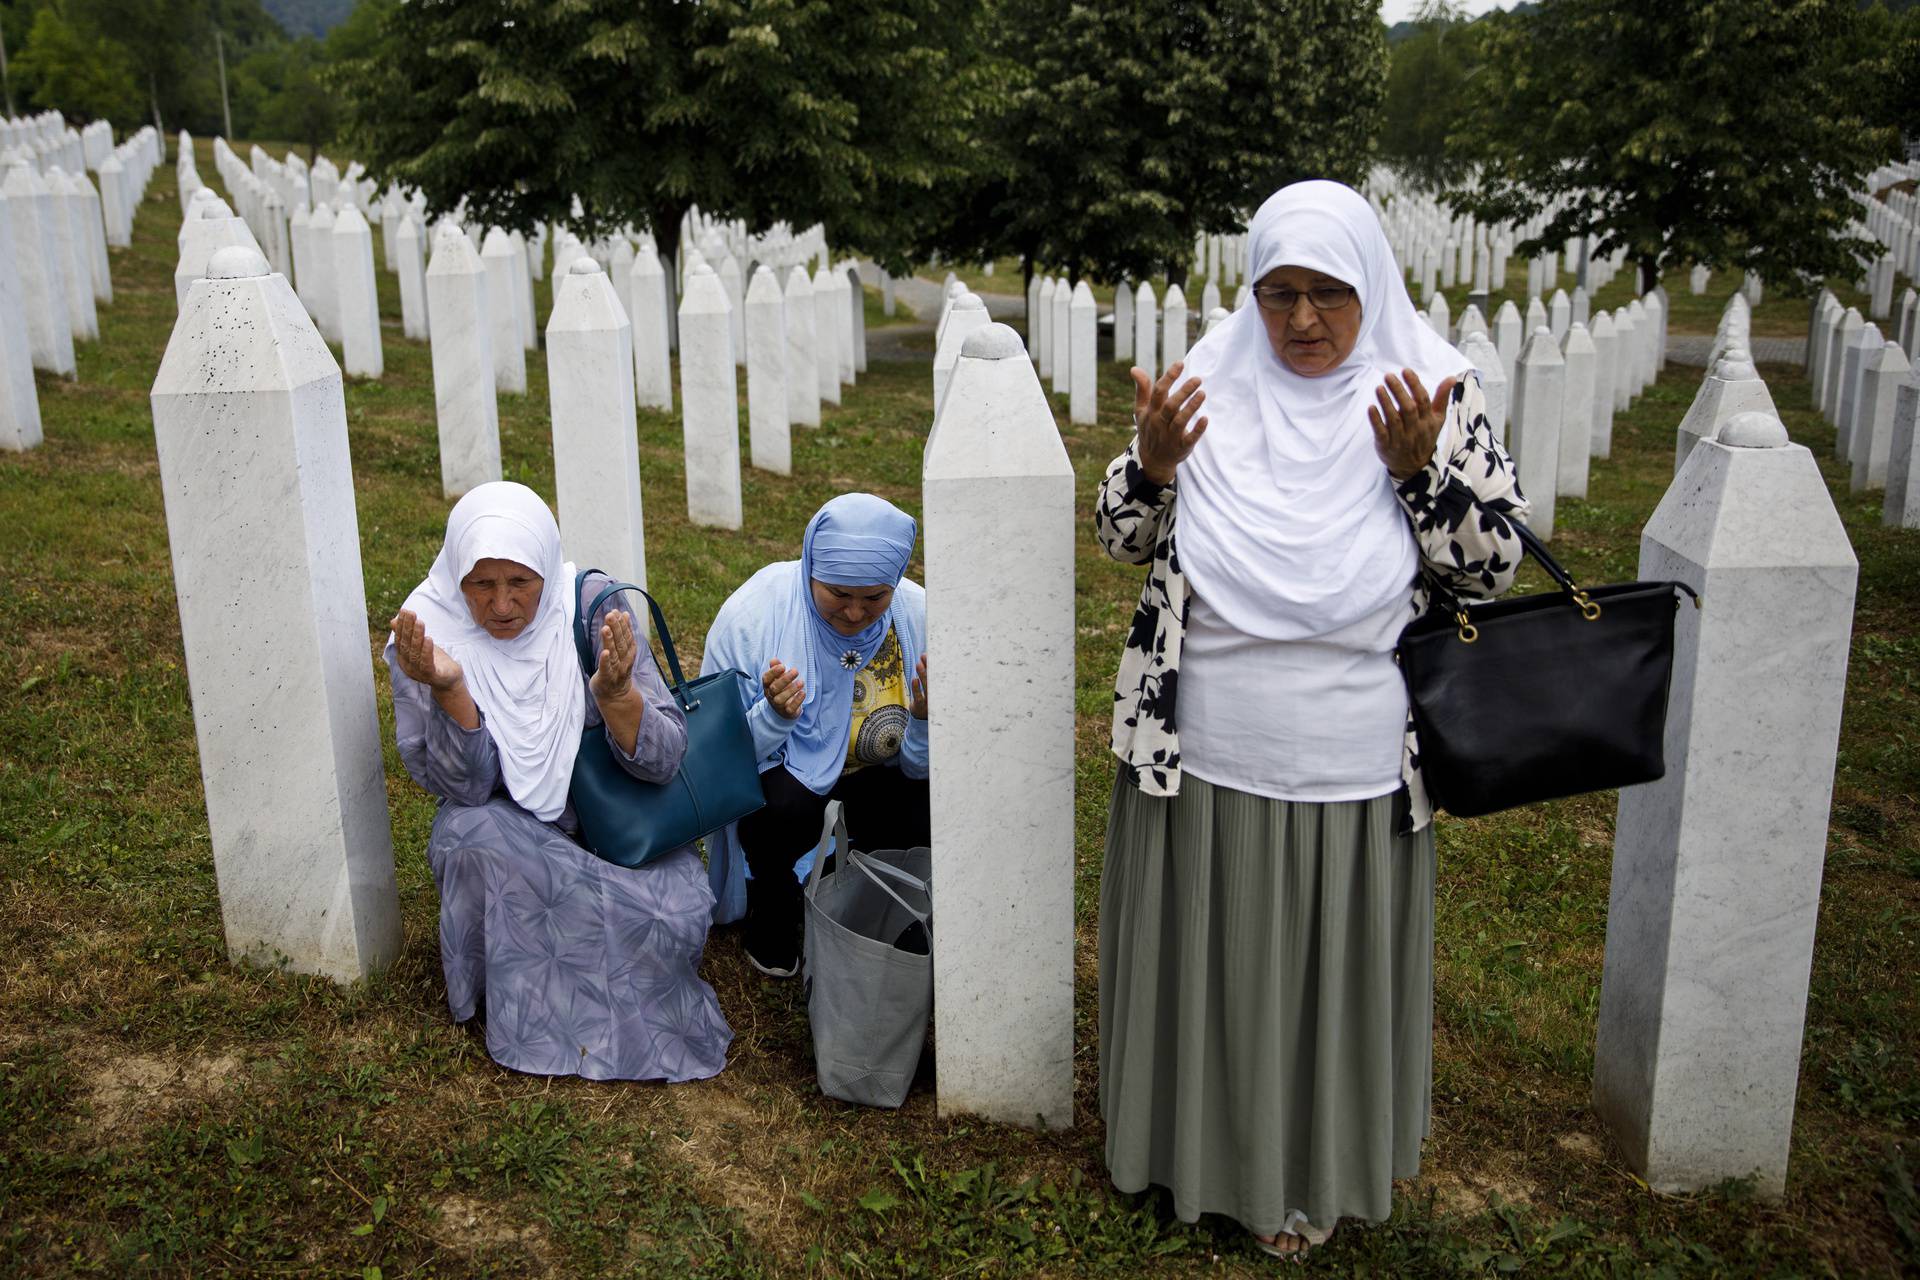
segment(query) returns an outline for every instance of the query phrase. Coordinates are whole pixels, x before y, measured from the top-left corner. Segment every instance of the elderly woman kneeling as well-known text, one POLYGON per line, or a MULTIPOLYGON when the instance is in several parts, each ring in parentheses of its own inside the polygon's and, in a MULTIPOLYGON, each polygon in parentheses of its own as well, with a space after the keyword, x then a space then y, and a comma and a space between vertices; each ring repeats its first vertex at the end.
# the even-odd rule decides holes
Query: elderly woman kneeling
POLYGON ((572 634, 575 619, 610 581, 590 573, 575 598, 575 566, 563 562, 558 527, 545 503, 525 485, 498 482, 481 485, 457 502, 433 568, 395 617, 385 655, 391 671, 399 752, 411 777, 440 800, 427 850, 441 899, 441 951, 453 1020, 483 1016, 488 1052, 500 1065, 533 1074, 681 1081, 710 1077, 722 1070, 731 1034, 711 987, 698 976, 713 900, 697 853, 690 845, 632 871, 604 862, 580 845, 567 793, 583 730, 599 725, 622 768, 641 781, 662 782, 675 776, 687 747, 684 717, 651 662, 638 662, 637 628, 625 602, 610 602, 590 621, 598 640, 597 670, 583 674, 572 634))

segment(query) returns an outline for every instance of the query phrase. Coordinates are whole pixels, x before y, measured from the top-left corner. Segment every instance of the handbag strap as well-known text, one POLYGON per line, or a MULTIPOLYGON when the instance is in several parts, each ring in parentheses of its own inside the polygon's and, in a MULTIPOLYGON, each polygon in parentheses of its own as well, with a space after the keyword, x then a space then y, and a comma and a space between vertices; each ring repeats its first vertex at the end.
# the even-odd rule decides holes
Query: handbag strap
MULTIPOLYGON (((664 614, 656 600, 643 588, 631 583, 614 581, 596 595, 590 606, 576 616, 574 631, 576 648, 583 671, 590 677, 596 668, 588 633, 591 622, 609 598, 623 591, 637 592, 647 600, 655 632, 660 638, 666 661, 672 689, 686 710, 692 709, 687 703, 684 677, 664 614)), ((604 572, 596 569, 583 569, 577 573, 575 588, 576 597, 584 587, 587 575, 604 572)))
MULTIPOLYGON (((1522 547, 1523 555, 1530 555, 1539 563, 1565 595, 1590 620, 1600 616, 1602 606, 1593 602, 1568 571, 1554 558, 1538 535, 1521 521, 1507 517, 1507 522, 1522 547)), ((1456 595, 1438 575, 1431 573, 1428 577, 1433 589, 1433 594, 1446 612, 1453 613, 1467 627, 1465 608, 1456 595)), ((1675 580, 1667 584, 1677 590, 1684 592, 1699 606, 1699 594, 1686 583, 1675 580)))

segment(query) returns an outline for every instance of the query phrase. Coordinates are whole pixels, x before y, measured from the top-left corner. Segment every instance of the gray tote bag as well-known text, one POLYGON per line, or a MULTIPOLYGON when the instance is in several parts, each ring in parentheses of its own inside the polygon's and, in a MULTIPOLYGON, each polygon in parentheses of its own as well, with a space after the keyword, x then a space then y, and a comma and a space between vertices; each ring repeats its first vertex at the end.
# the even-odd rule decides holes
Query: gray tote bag
POLYGON ((849 848, 842 805, 837 801, 828 804, 821 848, 817 849, 805 889, 804 974, 819 1085, 827 1096, 864 1105, 897 1109, 905 1100, 919 1063, 932 1006, 930 849, 855 852, 849 848), (895 946, 903 937, 924 942, 926 954, 895 946), (835 865, 830 875, 821 873, 831 851, 835 865))

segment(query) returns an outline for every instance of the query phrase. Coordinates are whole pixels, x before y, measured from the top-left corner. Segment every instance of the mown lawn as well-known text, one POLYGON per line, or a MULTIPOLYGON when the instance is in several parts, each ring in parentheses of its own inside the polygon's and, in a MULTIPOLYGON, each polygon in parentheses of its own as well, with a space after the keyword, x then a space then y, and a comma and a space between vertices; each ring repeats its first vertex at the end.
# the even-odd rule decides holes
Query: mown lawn
MULTIPOLYGON (((392 972, 355 988, 228 965, 222 941, 146 395, 174 317, 171 276, 179 214, 167 165, 141 207, 133 249, 113 252, 116 296, 74 382, 40 381, 47 445, 0 459, 0 688, 0 1265, 4 1274, 655 1275, 1257 1274, 1269 1268, 1229 1222, 1180 1225, 1157 1198, 1113 1195, 1104 1178, 1095 1090, 1094 913, 1111 768, 1103 747, 1109 683, 1139 580, 1082 537, 1078 579, 1078 1100, 1075 1129, 1046 1136, 935 1114, 930 1081, 897 1114, 853 1109, 818 1095, 799 987, 758 979, 729 929, 715 932, 706 965, 738 1037, 720 1079, 676 1088, 529 1078, 495 1069, 474 1036, 448 1024, 438 961, 435 894, 422 851, 433 803, 386 757, 407 943, 392 972)), ((1913 733, 1920 686, 1920 535, 1880 528, 1878 495, 1851 496, 1797 369, 1763 368, 1791 429, 1820 459, 1863 565, 1788 1195, 1770 1205, 1734 1185, 1692 1197, 1654 1197, 1627 1170, 1588 1107, 1614 801, 1598 795, 1440 827, 1434 1117, 1423 1176, 1404 1186, 1389 1224, 1342 1231, 1311 1263, 1326 1273, 1381 1275, 1896 1275, 1920 1266, 1920 1070, 1920 762, 1913 733)), ((817 431, 796 432, 792 479, 747 473, 745 531, 698 532, 685 523, 678 421, 644 412, 639 424, 653 586, 691 651, 722 598, 758 564, 794 554, 806 516, 833 493, 870 488, 915 511, 931 378, 919 361, 875 365, 817 431)), ((400 339, 393 279, 381 272, 387 376, 346 388, 372 656, 392 611, 431 561, 443 529, 427 347, 400 339)), ((1671 475, 1672 433, 1699 375, 1677 364, 1616 427, 1613 459, 1597 465, 1590 499, 1561 504, 1556 548, 1578 576, 1609 581, 1634 575, 1639 530, 1671 475)), ((530 394, 500 401, 506 475, 552 492, 544 359, 529 356, 530 394)), ((1105 366, 1099 426, 1065 428, 1084 504, 1129 430, 1123 369, 1105 366)))

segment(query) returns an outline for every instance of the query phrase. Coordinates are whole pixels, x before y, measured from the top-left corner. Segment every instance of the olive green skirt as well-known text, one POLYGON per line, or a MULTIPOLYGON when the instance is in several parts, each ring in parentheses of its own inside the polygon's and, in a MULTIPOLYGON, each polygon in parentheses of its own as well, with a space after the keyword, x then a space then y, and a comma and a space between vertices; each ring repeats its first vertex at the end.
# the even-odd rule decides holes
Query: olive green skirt
POLYGON ((1222 1213, 1263 1234, 1299 1228, 1299 1217, 1324 1230, 1344 1216, 1381 1221, 1390 1212, 1392 1179, 1416 1176, 1430 1109, 1435 855, 1431 826, 1409 836, 1394 836, 1394 797, 1320 804, 1274 800, 1215 786, 1188 774, 1177 797, 1148 797, 1120 778, 1112 798, 1100 911, 1100 1097, 1110 1175, 1123 1192, 1166 1186, 1181 1220, 1222 1213))

